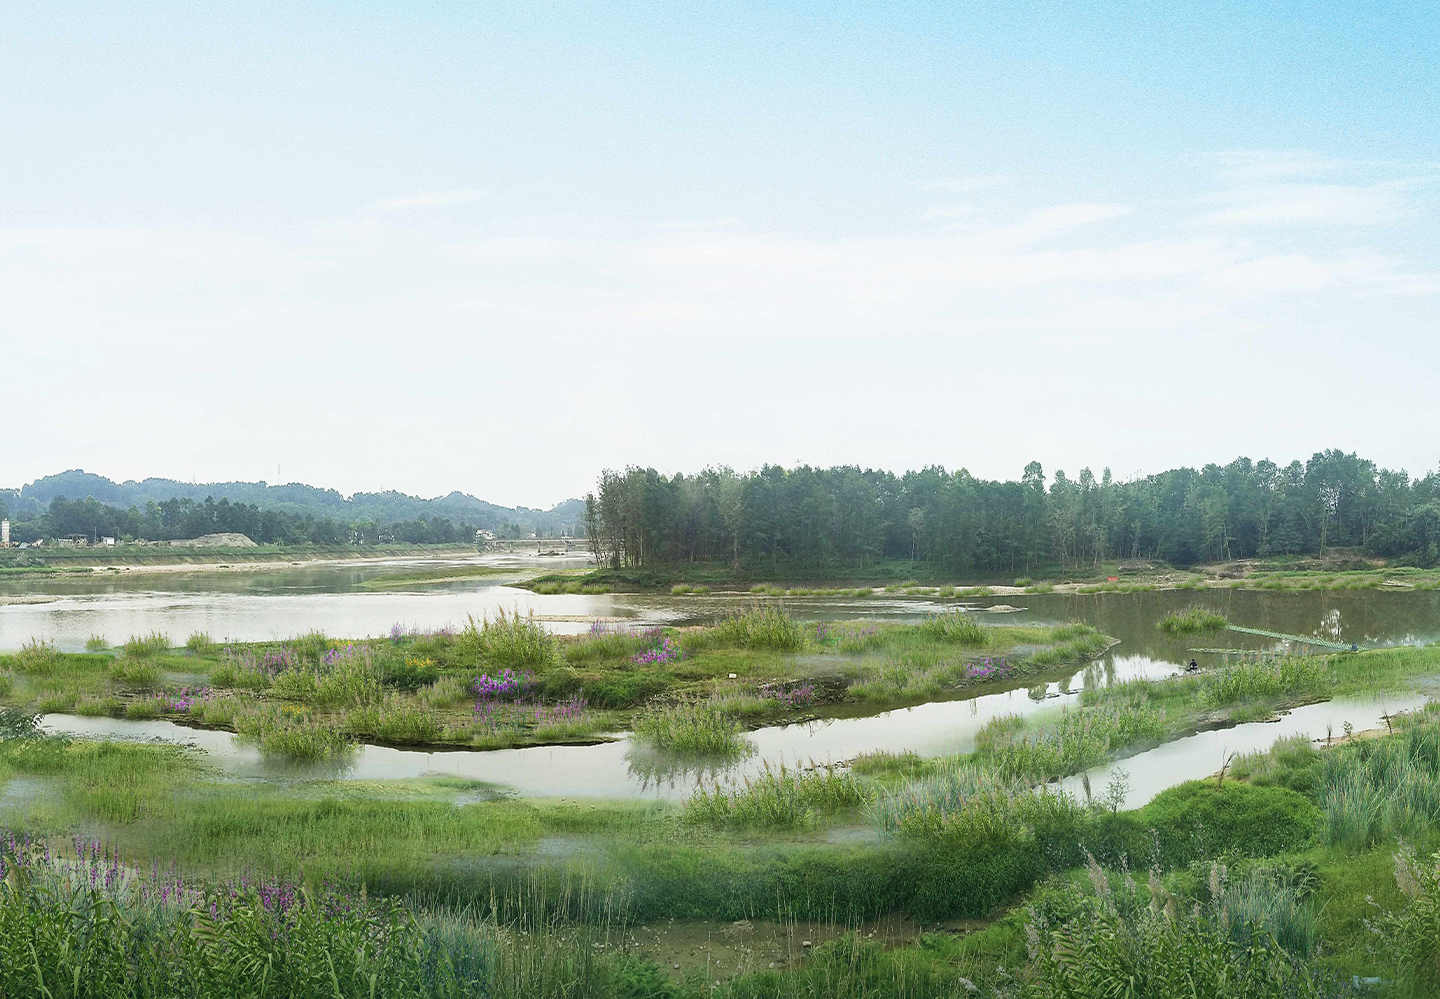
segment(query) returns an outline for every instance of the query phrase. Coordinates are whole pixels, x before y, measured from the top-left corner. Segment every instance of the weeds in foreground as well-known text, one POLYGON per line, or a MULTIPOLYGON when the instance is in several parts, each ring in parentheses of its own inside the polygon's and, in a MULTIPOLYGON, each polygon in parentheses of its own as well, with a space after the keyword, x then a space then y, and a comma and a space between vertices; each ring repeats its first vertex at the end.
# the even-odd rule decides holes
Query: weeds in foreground
POLYGON ((917 627, 916 633, 925 639, 971 647, 983 646, 989 637, 988 632, 973 615, 965 611, 957 610, 929 617, 917 627))

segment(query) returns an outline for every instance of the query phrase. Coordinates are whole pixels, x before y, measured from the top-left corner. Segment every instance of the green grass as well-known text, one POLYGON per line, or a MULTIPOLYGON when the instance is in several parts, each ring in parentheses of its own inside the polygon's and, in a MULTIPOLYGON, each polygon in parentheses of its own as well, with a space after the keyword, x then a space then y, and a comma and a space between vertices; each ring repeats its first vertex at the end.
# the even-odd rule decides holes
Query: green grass
POLYGON ((196 630, 187 638, 185 646, 189 651, 197 655, 211 655, 218 646, 207 632, 196 630))
POLYGON ((1156 623, 1156 627, 1172 636, 1194 634, 1222 629, 1228 625, 1229 621, 1225 616, 1199 605, 1180 610, 1167 612, 1156 623))
POLYGON ((654 705, 636 716, 632 727, 636 738, 659 749, 694 755, 733 755, 748 746, 738 721, 721 706, 709 701, 687 701, 676 703, 654 705))
POLYGON ((145 636, 133 635, 122 646, 123 654, 135 658, 141 658, 155 656, 168 651, 171 647, 168 636, 157 631, 145 636))
POLYGON ((931 616, 918 626, 916 632, 921 637, 935 641, 970 647, 980 647, 985 645, 989 638, 988 632, 971 613, 960 610, 931 616))
POLYGON ((86 640, 85 647, 88 652, 95 653, 106 651, 109 647, 108 642, 103 636, 97 635, 92 635, 86 640))
POLYGON ((756 828, 802 828, 816 824, 818 816, 856 808, 868 799, 867 789, 853 775, 831 766, 813 766, 807 770, 787 767, 783 764, 772 768, 767 760, 763 771, 753 778, 746 778, 740 788, 724 788, 717 784, 708 790, 701 784, 686 803, 685 814, 690 821, 717 827, 756 828))

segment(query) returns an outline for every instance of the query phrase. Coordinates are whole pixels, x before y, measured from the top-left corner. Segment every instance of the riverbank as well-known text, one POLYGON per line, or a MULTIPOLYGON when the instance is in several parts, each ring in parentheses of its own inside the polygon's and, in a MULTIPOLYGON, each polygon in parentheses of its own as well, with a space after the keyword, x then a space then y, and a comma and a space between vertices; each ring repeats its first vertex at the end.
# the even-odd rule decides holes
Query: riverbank
POLYGON ((864 569, 831 568, 822 572, 760 568, 738 573, 728 564, 693 564, 644 570, 601 569, 539 574, 524 584, 537 592, 563 591, 567 588, 607 587, 619 592, 677 592, 698 596, 748 593, 760 597, 830 595, 846 592, 896 593, 947 598, 1014 597, 1030 594, 1081 594, 1214 589, 1293 591, 1367 589, 1396 592, 1440 590, 1440 569, 1386 564, 1385 560, 1339 557, 1324 559, 1251 559, 1180 568, 1152 562, 1107 563, 1085 569, 1012 577, 951 572, 924 563, 904 562, 881 563, 864 569))
POLYGON ((78 549, 73 553, 26 554, 27 565, 12 565, 13 557, 0 554, 0 579, 67 573, 111 573, 144 574, 220 570, 241 572, 295 567, 318 563, 339 564, 368 564, 403 558, 476 556, 474 546, 438 545, 397 545, 393 546, 352 546, 285 548, 164 549, 78 549))

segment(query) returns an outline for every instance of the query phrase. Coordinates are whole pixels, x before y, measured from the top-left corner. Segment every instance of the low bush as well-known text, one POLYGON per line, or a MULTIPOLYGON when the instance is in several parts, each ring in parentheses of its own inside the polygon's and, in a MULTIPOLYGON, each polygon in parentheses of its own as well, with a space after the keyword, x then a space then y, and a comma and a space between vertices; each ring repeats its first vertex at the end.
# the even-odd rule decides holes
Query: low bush
POLYGON ((531 617, 521 617, 518 612, 507 614, 502 610, 494 620, 486 618, 477 623, 473 616, 469 617, 467 625, 456 638, 455 649, 467 662, 477 665, 482 663, 500 667, 537 669, 547 667, 556 662, 558 653, 557 644, 553 636, 531 617))

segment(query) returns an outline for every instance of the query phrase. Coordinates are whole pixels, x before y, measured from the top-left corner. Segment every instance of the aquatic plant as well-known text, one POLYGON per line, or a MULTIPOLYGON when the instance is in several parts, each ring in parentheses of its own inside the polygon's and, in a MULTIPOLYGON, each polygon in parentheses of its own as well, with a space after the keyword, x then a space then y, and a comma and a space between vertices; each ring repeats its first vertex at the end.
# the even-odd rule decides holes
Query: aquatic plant
POLYGON ((96 653, 106 651, 109 647, 107 640, 103 636, 97 635, 92 635, 86 640, 85 647, 88 652, 96 653))
POLYGON ((136 658, 152 656, 167 652, 170 647, 170 639, 163 633, 154 630, 147 636, 131 636, 124 644, 122 648, 125 655, 136 658))
POLYGON ((765 761, 760 774, 744 778, 742 787, 723 787, 717 782, 707 791, 702 780, 685 804, 685 816, 689 820, 710 825, 765 828, 795 828, 814 824, 818 816, 861 805, 868 797, 861 783, 852 775, 830 764, 812 765, 807 769, 787 767, 782 761, 777 768, 765 761))
POLYGON ((874 804, 874 820, 882 831, 914 839, 972 846, 983 846, 1024 840, 1064 823, 1076 821, 1082 810, 1069 796, 1044 789, 1035 790, 1027 781, 1000 773, 991 768, 958 763, 879 796, 874 804))
POLYGON ((1196 605, 1177 611, 1170 611, 1157 620, 1156 627, 1170 635, 1192 634, 1221 629, 1228 625, 1228 618, 1205 607, 1196 605))
POLYGON ((688 700, 649 707, 635 718, 633 726, 635 737, 658 748, 693 754, 723 754, 733 752, 745 744, 739 723, 712 702, 688 700))
POLYGON ((731 613, 715 625, 687 639, 687 644, 696 649, 706 647, 735 647, 776 651, 798 651, 806 646, 806 630, 779 606, 770 604, 731 613))
POLYGON ((207 655, 214 651, 216 644, 209 634, 203 631, 198 630, 191 633, 185 644, 187 649, 197 655, 207 655))
POLYGON ((109 671, 112 678, 118 683, 136 686, 147 686, 156 683, 160 676, 160 670, 153 662, 146 659, 136 658, 127 654, 111 662, 109 671))
POLYGON ((22 645, 21 649, 13 656, 12 665, 16 672, 33 675, 47 675, 56 671, 63 661, 62 655, 53 643, 33 638, 22 645))
POLYGON ((508 614, 502 609, 495 619, 486 618, 478 622, 471 616, 455 641, 456 650, 463 655, 500 667, 537 669, 552 665, 558 656, 555 638, 531 617, 521 617, 518 612, 508 614))
POLYGON ((985 644, 989 637, 987 630, 980 624, 973 615, 963 610, 958 609, 950 612, 930 616, 917 627, 916 633, 925 638, 933 641, 973 646, 979 646, 985 644))

